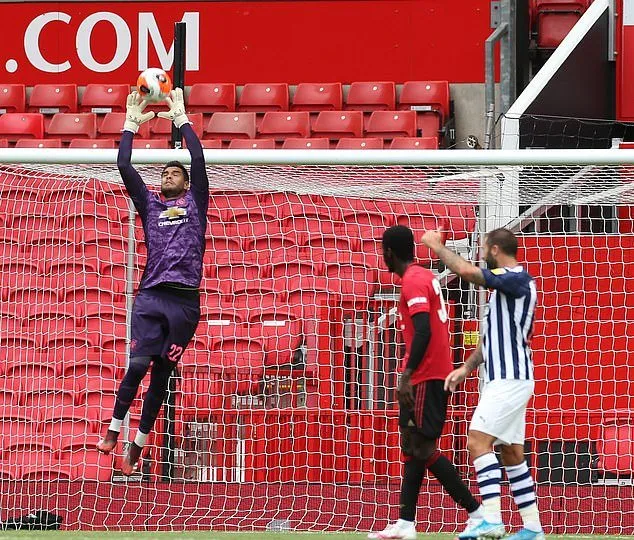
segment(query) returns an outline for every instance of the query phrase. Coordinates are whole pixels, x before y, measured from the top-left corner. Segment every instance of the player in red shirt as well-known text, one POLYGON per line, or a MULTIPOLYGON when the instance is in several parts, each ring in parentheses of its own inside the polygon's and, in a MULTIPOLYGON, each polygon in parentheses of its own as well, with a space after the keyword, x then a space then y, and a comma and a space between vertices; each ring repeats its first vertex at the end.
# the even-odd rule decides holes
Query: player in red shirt
POLYGON ((399 311, 406 350, 398 392, 400 410, 399 425, 401 436, 401 448, 405 458, 400 499, 400 516, 397 522, 388 526, 383 531, 369 534, 368 538, 412 540, 416 538, 415 519, 417 502, 423 478, 427 469, 432 472, 452 498, 469 513, 470 520, 482 519, 480 505, 460 478, 454 466, 436 447, 445 423, 448 395, 444 388, 444 380, 453 368, 449 343, 448 318, 440 285, 432 272, 414 262, 414 240, 412 230, 403 226, 395 226, 386 230, 383 236, 383 256, 388 269, 400 276, 402 281, 399 311))

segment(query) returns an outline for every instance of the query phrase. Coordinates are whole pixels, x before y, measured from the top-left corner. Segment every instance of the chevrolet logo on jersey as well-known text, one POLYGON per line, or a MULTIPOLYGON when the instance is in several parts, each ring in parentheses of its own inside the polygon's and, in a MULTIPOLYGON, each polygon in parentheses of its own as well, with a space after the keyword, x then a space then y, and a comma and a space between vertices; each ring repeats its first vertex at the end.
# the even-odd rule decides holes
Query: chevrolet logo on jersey
POLYGON ((168 219, 172 220, 174 219, 178 219, 187 215, 187 211, 185 208, 177 207, 171 207, 161 212, 158 219, 168 219))
POLYGON ((159 219, 158 223, 159 227, 177 225, 188 222, 189 220, 187 216, 187 209, 185 208, 175 206, 166 209, 159 214, 159 219))

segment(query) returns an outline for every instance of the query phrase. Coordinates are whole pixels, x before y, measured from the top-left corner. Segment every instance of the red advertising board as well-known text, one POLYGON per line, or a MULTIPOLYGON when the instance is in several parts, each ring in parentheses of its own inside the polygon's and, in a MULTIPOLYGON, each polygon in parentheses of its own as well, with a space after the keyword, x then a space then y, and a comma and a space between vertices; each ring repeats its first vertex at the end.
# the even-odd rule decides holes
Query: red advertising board
POLYGON ((619 23, 620 27, 617 33, 616 45, 617 53, 617 120, 626 121, 634 121, 634 0, 623 0, 620 2, 620 11, 622 15, 616 19, 619 23))
POLYGON ((86 84, 90 82, 134 82, 139 71, 150 65, 171 69, 174 22, 184 20, 187 24, 188 82, 274 82, 382 80, 448 80, 452 82, 482 82, 484 78, 484 41, 489 33, 489 0, 364 0, 308 1, 175 2, 64 2, 0 3, 6 24, 0 61, 1 82, 32 84, 46 82, 86 84))

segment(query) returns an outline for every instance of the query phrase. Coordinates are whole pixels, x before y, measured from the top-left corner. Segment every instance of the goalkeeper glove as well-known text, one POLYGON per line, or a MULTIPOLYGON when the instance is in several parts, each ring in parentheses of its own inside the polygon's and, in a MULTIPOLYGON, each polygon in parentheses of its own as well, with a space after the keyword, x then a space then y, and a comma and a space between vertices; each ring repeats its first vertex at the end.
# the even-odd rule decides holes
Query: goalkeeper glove
POLYGON ((186 123, 192 124, 185 112, 185 106, 183 94, 183 90, 179 88, 175 88, 165 100, 169 106, 169 112, 159 112, 157 116, 172 121, 177 128, 181 128, 186 123))
POLYGON ((135 91, 128 95, 126 106, 126 117, 123 129, 137 134, 140 125, 154 118, 155 114, 153 111, 142 113, 148 102, 140 99, 139 93, 135 91))

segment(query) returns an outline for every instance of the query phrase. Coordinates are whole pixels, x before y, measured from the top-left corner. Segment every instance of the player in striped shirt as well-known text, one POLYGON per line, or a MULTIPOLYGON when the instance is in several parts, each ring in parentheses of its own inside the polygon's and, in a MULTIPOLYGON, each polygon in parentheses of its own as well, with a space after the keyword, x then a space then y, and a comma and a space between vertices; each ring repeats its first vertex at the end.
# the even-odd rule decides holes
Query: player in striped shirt
POLYGON ((505 534, 500 508, 500 491, 501 467, 492 448, 498 446, 505 471, 524 525, 523 529, 509 538, 513 540, 545 540, 537 507, 533 480, 524 457, 525 421, 526 407, 534 392, 533 364, 529 345, 537 296, 535 281, 516 260, 518 245, 517 239, 511 231, 502 228, 491 231, 486 237, 483 255, 489 269, 481 269, 444 247, 440 231, 428 231, 423 237, 423 243, 434 251, 445 265, 463 279, 480 286, 492 289, 480 344, 461 367, 451 372, 446 379, 445 388, 453 392, 477 366, 483 365, 485 373, 483 389, 469 429, 468 446, 476 471, 478 484, 483 501, 484 519, 459 535, 460 539, 499 538, 505 534))
POLYGON ((414 240, 412 231, 408 227, 396 226, 386 230, 383 236, 383 255, 388 269, 401 277, 401 293, 399 305, 399 313, 405 346, 405 355, 402 362, 402 372, 398 390, 399 408, 399 427, 401 434, 401 448, 405 458, 401 491, 399 520, 380 532, 370 533, 368 537, 374 539, 393 539, 410 540, 416 538, 415 520, 417 500, 426 470, 431 472, 455 501, 469 513, 471 519, 482 519, 480 506, 460 478, 452 463, 437 448, 446 418, 448 394, 444 387, 445 378, 453 368, 449 340, 448 317, 440 285, 431 271, 414 262, 414 240))

